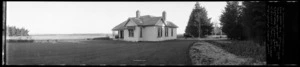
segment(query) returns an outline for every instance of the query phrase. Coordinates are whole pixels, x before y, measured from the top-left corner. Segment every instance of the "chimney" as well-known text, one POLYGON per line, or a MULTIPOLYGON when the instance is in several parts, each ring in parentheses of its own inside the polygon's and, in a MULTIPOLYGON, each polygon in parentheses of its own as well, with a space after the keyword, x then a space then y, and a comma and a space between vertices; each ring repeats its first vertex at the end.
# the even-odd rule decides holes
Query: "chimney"
POLYGON ((166 21, 166 13, 167 12, 163 11, 162 16, 163 20, 166 21))
POLYGON ((136 12, 136 18, 139 18, 140 17, 140 13, 138 9, 136 12))

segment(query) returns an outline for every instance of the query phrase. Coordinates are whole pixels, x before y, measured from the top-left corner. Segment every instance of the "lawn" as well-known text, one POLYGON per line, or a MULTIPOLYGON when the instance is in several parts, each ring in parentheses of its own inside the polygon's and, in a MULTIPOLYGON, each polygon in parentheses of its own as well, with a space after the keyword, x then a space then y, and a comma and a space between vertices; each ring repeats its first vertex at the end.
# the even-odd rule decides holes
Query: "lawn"
POLYGON ((245 57, 250 57, 254 59, 254 60, 261 61, 266 61, 266 47, 264 46, 258 46, 260 45, 251 41, 241 41, 225 40, 208 40, 205 42, 208 42, 222 48, 223 49, 229 52, 238 56, 245 57))
POLYGON ((192 43, 197 40, 175 40, 159 42, 127 42, 123 41, 105 40, 86 40, 88 41, 76 42, 68 42, 46 43, 31 43, 27 42, 21 43, 7 43, 7 57, 8 63, 13 65, 18 64, 34 65, 39 64, 46 64, 44 65, 53 64, 62 64, 71 65, 76 64, 74 65, 81 64, 94 65, 106 64, 110 65, 121 64, 145 64, 150 65, 155 64, 167 64, 165 65, 182 64, 190 65, 192 64, 188 55, 188 50, 192 43), (133 61, 135 60, 146 60, 144 61, 133 61))

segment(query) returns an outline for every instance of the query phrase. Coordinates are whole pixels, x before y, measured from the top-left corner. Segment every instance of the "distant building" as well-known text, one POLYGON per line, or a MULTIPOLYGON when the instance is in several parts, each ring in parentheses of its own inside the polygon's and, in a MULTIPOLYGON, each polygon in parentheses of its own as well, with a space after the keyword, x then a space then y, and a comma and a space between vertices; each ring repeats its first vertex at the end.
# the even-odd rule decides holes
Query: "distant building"
POLYGON ((136 17, 131 17, 126 20, 120 24, 116 26, 112 29, 113 31, 113 35, 117 37, 116 39, 128 41, 159 41, 175 39, 177 38, 177 30, 178 26, 177 26, 173 23, 169 21, 166 21, 166 14, 165 10, 162 14, 162 17, 156 17, 148 15, 140 16, 140 12, 138 11, 136 11, 136 17), (119 34, 114 34, 114 31, 117 31, 118 33, 119 34))

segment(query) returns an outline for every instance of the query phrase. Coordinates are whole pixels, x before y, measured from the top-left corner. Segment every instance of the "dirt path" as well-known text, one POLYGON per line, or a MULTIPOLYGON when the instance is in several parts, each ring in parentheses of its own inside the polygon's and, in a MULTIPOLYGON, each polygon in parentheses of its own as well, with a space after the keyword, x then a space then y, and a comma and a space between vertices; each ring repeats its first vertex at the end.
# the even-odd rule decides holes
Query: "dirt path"
POLYGON ((218 47, 206 42, 198 42, 194 44, 193 45, 190 50, 190 58, 192 59, 192 63, 196 65, 242 65, 249 64, 252 60, 252 58, 247 58, 239 57, 224 50, 218 47))

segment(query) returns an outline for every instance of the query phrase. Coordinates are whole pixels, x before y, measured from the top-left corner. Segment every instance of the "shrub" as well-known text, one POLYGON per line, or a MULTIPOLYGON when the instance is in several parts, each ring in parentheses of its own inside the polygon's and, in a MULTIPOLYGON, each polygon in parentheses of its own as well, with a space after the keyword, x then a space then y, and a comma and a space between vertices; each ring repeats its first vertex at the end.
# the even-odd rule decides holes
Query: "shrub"
POLYGON ((93 40, 110 40, 110 38, 108 37, 100 37, 96 38, 91 39, 93 40))
POLYGON ((119 38, 119 36, 115 36, 115 38, 119 38))
POLYGON ((31 43, 35 41, 33 40, 7 40, 8 43, 19 43, 30 42, 31 43))
POLYGON ((194 37, 194 36, 190 34, 184 33, 184 35, 182 35, 186 38, 189 38, 194 37))

